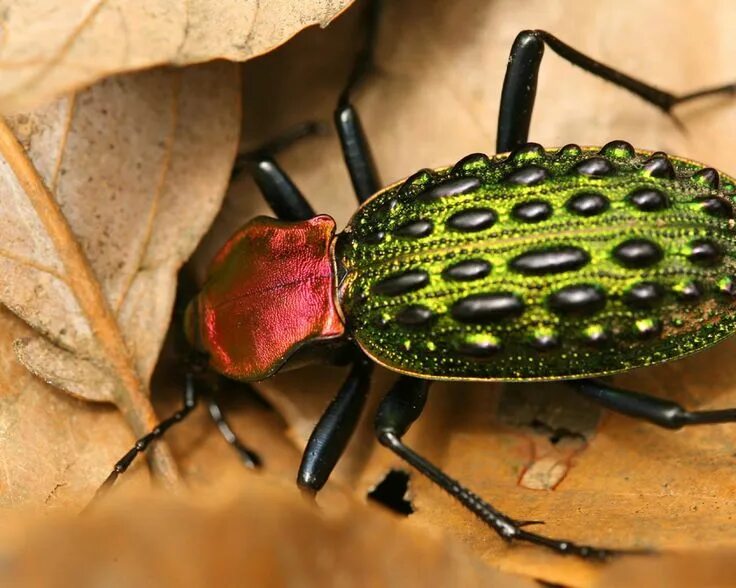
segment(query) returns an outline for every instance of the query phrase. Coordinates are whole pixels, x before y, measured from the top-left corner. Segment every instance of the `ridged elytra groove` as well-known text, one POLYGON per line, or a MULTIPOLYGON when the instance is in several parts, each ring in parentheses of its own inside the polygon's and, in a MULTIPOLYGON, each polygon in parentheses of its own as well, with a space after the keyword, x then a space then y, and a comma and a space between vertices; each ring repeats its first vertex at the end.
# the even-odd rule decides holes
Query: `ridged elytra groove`
POLYGON ((445 279, 457 281, 470 281, 484 278, 489 274, 492 268, 491 264, 485 260, 473 259, 469 259, 464 261, 459 262, 448 267, 442 272, 445 279))
POLYGON ((658 263, 663 257, 663 251, 659 245, 649 240, 640 238, 633 238, 625 241, 617 246, 613 251, 613 255, 623 266, 634 269, 646 268, 658 263))
POLYGON ((503 293, 477 294, 461 299, 453 305, 451 311, 452 317, 461 322, 479 324, 483 324, 517 316, 523 312, 524 306, 519 297, 512 293, 504 292, 503 293))
POLYGON ((606 304, 606 296, 599 286, 591 284, 580 284, 578 285, 572 285, 561 288, 548 297, 548 304, 554 313, 572 316, 586 316, 594 314, 598 312, 604 308, 606 304))
POLYGON ((666 194, 660 190, 647 187, 638 189, 629 194, 627 198, 638 209, 645 212, 651 212, 663 210, 668 207, 668 200, 666 194))
POLYGON ((389 187, 364 204, 348 225, 347 238, 337 240, 338 266, 346 268, 339 284, 339 301, 358 344, 381 363, 410 374, 434 378, 525 380, 594 376, 676 358, 714 343, 736 331, 736 317, 729 316, 736 307, 736 233, 725 214, 736 199, 736 181, 721 172, 718 190, 691 179, 707 166, 660 153, 636 151, 631 155, 625 145, 611 145, 605 149, 573 146, 542 151, 532 146, 514 155, 485 156, 474 154, 449 167, 429 171, 402 193, 405 181, 389 187), (498 312, 485 322, 464 322, 452 315, 462 310, 461 300, 502 293, 518 297, 510 313, 498 312), (372 286, 397 273, 412 270, 426 271, 427 284, 395 296, 375 294, 372 286), (460 231, 447 224, 452 215, 474 208, 494 210, 497 219, 488 231, 460 231), (538 200, 548 201, 554 213, 542 223, 522 223, 511 213, 515 206, 538 200), (479 180, 471 191, 428 201, 418 197, 443 183, 469 177, 479 180), (664 295, 649 307, 636 307, 629 293, 641 282, 653 282, 664 288, 664 295), (724 255, 711 265, 689 260, 693 242, 705 239, 718 244, 724 255), (668 206, 651 213, 640 209, 628 196, 640 189, 655 190, 664 195, 668 206), (433 233, 418 240, 394 236, 397 227, 419 218, 433 221, 433 233), (533 258, 540 250, 571 247, 579 264, 550 263, 533 258), (414 304, 431 310, 432 318, 422 326, 403 325, 395 317, 414 304), (575 166, 594 157, 607 158, 615 172, 596 177, 579 173, 575 166), (492 341, 494 351, 483 359, 459 352, 460 341, 492 341), (543 182, 526 184, 508 182, 515 173, 533 166, 545 170, 543 182), (534 347, 535 338, 544 333, 555 335, 559 345, 542 352, 534 347), (511 261, 532 253, 532 272, 516 271, 511 261), (382 230, 387 238, 373 246, 363 241, 364 236, 382 230), (399 203, 381 216, 379 209, 393 198, 399 203), (383 328, 374 322, 376 316, 390 317, 383 328), (577 251, 584 252, 585 264, 577 251))
POLYGON ((520 203, 514 206, 510 214, 518 220, 531 223, 536 222, 540 222, 549 218, 553 212, 552 206, 547 202, 543 200, 531 200, 526 202, 520 203))
POLYGON ((447 221, 448 226, 456 230, 468 232, 484 230, 494 225, 497 219, 497 216, 494 210, 487 208, 474 208, 461 211, 454 214, 447 221))
POLYGON ((660 303, 664 297, 665 291, 661 285, 655 282, 649 281, 643 281, 635 284, 628 289, 624 295, 624 300, 627 305, 633 308, 642 309, 650 309, 660 303))
POLYGON ((403 272, 390 275, 375 284, 372 289, 374 293, 389 296, 396 296, 412 292, 421 288, 428 284, 429 280, 429 276, 425 271, 419 270, 410 270, 403 272))
POLYGON ((609 209, 610 205, 609 199, 604 195, 594 192, 583 192, 575 195, 568 200, 565 206, 568 211, 583 217, 591 217, 602 213, 609 209))
POLYGON ((553 274, 577 270, 585 266, 590 260, 589 254, 584 250, 578 247, 568 246, 558 246, 537 249, 525 252, 513 258, 509 263, 509 269, 527 275, 540 275, 553 274))

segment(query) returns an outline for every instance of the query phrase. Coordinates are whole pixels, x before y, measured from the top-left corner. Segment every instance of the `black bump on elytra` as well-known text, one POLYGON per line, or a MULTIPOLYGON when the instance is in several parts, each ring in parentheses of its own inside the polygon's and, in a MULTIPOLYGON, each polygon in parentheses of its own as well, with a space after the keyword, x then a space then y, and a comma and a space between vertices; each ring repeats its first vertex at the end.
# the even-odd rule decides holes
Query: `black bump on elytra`
POLYGON ((634 191, 627 197, 628 201, 641 211, 648 212, 660 211, 668 207, 669 202, 667 196, 661 191, 655 188, 644 187, 646 188, 640 188, 634 191))
POLYGON ((561 343, 556 335, 549 333, 539 334, 533 337, 529 342, 530 346, 539 351, 549 351, 558 348, 561 343))
POLYGON ((547 301, 549 306, 552 311, 560 314, 576 316, 588 316, 600 311, 606 306, 606 296, 604 291, 598 286, 589 284, 581 284, 564 287, 549 296, 547 301))
POLYGON ((533 142, 529 142, 520 146, 511 152, 508 158, 510 160, 514 160, 523 159, 530 156, 540 157, 545 155, 545 151, 542 145, 533 142))
POLYGON ((511 211, 511 215, 518 220, 529 223, 540 222, 549 218, 553 212, 552 206, 547 202, 543 200, 532 200, 530 201, 522 202, 515 205, 511 211))
POLYGON ((463 195, 473 191, 480 187, 481 183, 480 179, 473 177, 467 177, 463 178, 457 178, 446 180, 419 194, 417 199, 423 201, 432 201, 448 197, 463 195))
POLYGON ((723 197, 713 196, 702 199, 700 202, 702 210, 711 216, 726 219, 734 219, 734 209, 732 204, 723 197))
POLYGON ((582 153, 582 149, 579 145, 572 143, 568 143, 559 149, 555 155, 557 157, 571 157, 578 156, 582 153))
POLYGON ((418 290, 427 285, 429 281, 429 275, 424 270, 408 270, 403 272, 391 275, 381 280, 374 285, 372 289, 375 294, 390 296, 396 296, 418 290))
POLYGON ((726 279, 719 282, 719 292, 724 295, 728 296, 732 298, 736 298, 736 278, 733 276, 727 276, 726 279))
POLYGON ((391 198, 383 203, 379 208, 377 212, 378 214, 385 215, 389 214, 398 204, 398 198, 391 198))
POLYGON ((489 274, 492 268, 491 264, 484 260, 477 259, 475 260, 468 260, 462 261, 451 266, 444 270, 443 277, 450 280, 459 281, 471 281, 484 278, 489 274))
POLYGON ((486 358, 494 355, 501 350, 501 345, 497 342, 493 340, 486 340, 482 341, 460 341, 454 346, 458 353, 471 358, 480 359, 486 358))
POLYGON ((629 307, 637 309, 645 309, 652 308, 658 304, 663 300, 665 293, 664 289, 659 283, 648 281, 644 281, 635 284, 624 293, 623 300, 629 307))
POLYGON ((603 157, 594 156, 584 160, 575 165, 575 170, 579 173, 587 176, 596 177, 603 177, 610 174, 614 171, 614 167, 612 163, 603 157))
POLYGON ((432 311, 426 307, 421 305, 416 304, 405 307, 396 314, 395 318, 398 323, 405 326, 421 326, 430 322, 433 317, 432 311))
POLYGON ((700 283, 693 281, 689 281, 680 288, 675 290, 675 294, 678 299, 685 302, 693 302, 699 300, 703 294, 703 289, 700 283))
POLYGON ((588 345, 595 347, 599 347, 603 346, 609 342, 609 334, 604 330, 599 331, 595 331, 586 333, 584 338, 584 342, 588 345))
POLYGON ((416 220, 409 221, 397 227, 393 232, 396 236, 411 238, 418 238, 427 236, 431 234, 433 229, 433 224, 430 220, 424 219, 418 219, 416 220))
POLYGON ((461 231, 468 232, 484 230, 491 227, 497 221, 497 216, 494 210, 486 208, 472 208, 455 213, 448 219, 447 224, 450 228, 461 231))
POLYGON ((707 186, 714 189, 718 189, 720 186, 720 177, 718 171, 713 168, 703 168, 692 175, 691 179, 702 185, 707 186))
POLYGON ((610 206, 610 202, 606 196, 592 192, 584 192, 575 195, 568 200, 565 206, 569 212, 585 217, 590 217, 605 212, 610 206))
POLYGON ((479 294, 471 295, 460 300, 454 304, 451 310, 452 317, 463 323, 478 323, 482 324, 519 316, 524 311, 524 305, 521 299, 514 294, 505 293, 479 294))
MULTIPOLYGON (((424 168, 416 172, 408 178, 401 186, 398 191, 399 199, 408 193, 419 187, 425 186, 434 180, 434 174, 432 170, 424 168)), ((420 194, 420 195, 425 194, 432 189, 430 189, 420 194)))
POLYGON ((643 169, 645 173, 652 177, 662 179, 673 179, 675 176, 675 172, 671 162, 665 153, 656 153, 644 163, 643 169))
POLYGON ((696 264, 706 266, 711 266, 720 262, 723 256, 723 251, 721 246, 715 241, 708 239, 698 239, 690 242, 690 252, 688 256, 689 261, 696 264))
POLYGON ((543 275, 560 273, 580 269, 590 261, 590 256, 585 250, 571 246, 556 246, 532 250, 518 255, 509 262, 510 269, 526 275, 543 275))
POLYGON ((662 260, 664 254, 660 246, 653 242, 646 239, 634 238, 625 241, 618 245, 613 251, 614 258, 622 265, 628 268, 637 269, 645 268, 655 264, 662 260))
POLYGON ((604 145, 600 150, 600 154, 612 157, 624 157, 629 158, 635 155, 634 147, 626 141, 622 140, 613 140, 604 145), (622 155, 616 154, 622 152, 624 153, 622 155))
POLYGON ((641 339, 648 339, 657 336, 661 333, 662 329, 662 322, 656 319, 649 324, 643 327, 637 326, 636 335, 641 339))
POLYGON ((526 186, 531 186, 541 183, 549 177, 549 172, 544 168, 534 165, 527 165, 516 170, 507 175, 505 179, 507 183, 526 186))
POLYGON ((360 239, 363 243, 371 245, 377 244, 381 243, 384 239, 387 234, 383 231, 379 230, 374 232, 366 234, 360 239))
POLYGON ((486 169, 490 166, 491 162, 487 155, 480 153, 474 153, 464 157, 453 166, 451 173, 456 173, 467 172, 471 170, 486 169))

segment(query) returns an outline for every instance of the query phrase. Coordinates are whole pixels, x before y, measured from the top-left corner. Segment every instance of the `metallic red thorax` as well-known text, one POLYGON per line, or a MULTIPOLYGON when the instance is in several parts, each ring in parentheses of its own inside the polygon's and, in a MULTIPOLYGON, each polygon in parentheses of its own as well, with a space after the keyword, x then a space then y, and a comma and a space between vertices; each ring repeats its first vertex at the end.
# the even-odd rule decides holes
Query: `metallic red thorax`
POLYGON ((211 368, 229 377, 241 380, 260 380, 268 377, 280 368, 290 355, 307 342, 340 337, 345 331, 337 308, 334 263, 331 249, 336 224, 330 216, 321 215, 305 221, 286 222, 260 216, 249 222, 224 245, 213 261, 206 284, 187 310, 185 322, 187 337, 194 346, 209 355, 211 368))

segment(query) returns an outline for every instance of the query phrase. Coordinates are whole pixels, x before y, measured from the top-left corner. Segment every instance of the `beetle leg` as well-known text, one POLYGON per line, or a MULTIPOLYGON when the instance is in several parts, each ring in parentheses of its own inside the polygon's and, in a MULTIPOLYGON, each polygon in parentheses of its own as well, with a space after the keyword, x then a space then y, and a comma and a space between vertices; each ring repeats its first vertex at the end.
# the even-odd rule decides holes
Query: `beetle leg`
POLYGON ((210 397, 207 401, 209 414, 217 426, 220 433, 227 443, 233 447, 239 455, 245 466, 254 469, 260 467, 262 462, 258 454, 247 448, 243 444, 232 429, 226 419, 219 405, 214 398, 210 397))
POLYGON ((701 411, 688 411, 680 405, 674 402, 637 392, 624 390, 611 386, 600 380, 585 379, 567 381, 579 394, 609 409, 631 417, 638 418, 668 429, 679 429, 685 426, 736 422, 736 409, 728 409, 701 411))
MULTIPOLYGON (((448 493, 489 526, 506 541, 519 540, 547 547, 561 554, 570 554, 585 558, 602 560, 625 552, 582 545, 566 540, 553 539, 525 530, 525 526, 538 523, 535 521, 518 521, 502 513, 403 443, 402 437, 414 421, 420 416, 426 401, 429 382, 406 376, 401 376, 388 393, 379 407, 375 423, 376 433, 381 443, 448 493)), ((640 551, 630 553, 646 553, 640 551)))
POLYGON ((536 93, 538 73, 544 51, 545 44, 562 58, 588 72, 629 91, 668 114, 678 104, 706 96, 718 94, 736 94, 736 84, 732 84, 703 89, 679 96, 662 90, 599 62, 578 51, 547 32, 540 30, 526 30, 518 34, 512 47, 503 86, 499 116, 497 139, 497 153, 509 151, 527 142, 530 124, 536 93))
POLYGON ((345 87, 340 95, 334 115, 334 120, 341 144, 343 155, 355 193, 360 204, 380 189, 380 182, 369 144, 363 129, 359 116, 350 99, 351 94, 372 67, 381 3, 377 0, 373 0, 367 7, 366 37, 365 42, 358 54, 345 87))
POLYGON ((184 420, 197 405, 198 396, 195 384, 195 374, 189 370, 186 374, 186 381, 184 389, 182 408, 166 419, 160 422, 153 430, 136 441, 132 448, 115 464, 112 471, 98 489, 93 501, 103 495, 115 482, 119 476, 127 470, 138 456, 146 450, 153 441, 162 437, 170 427, 184 420))
POLYGON ((307 493, 314 494, 323 487, 344 450, 355 429, 363 409, 369 388, 374 364, 367 358, 363 356, 355 362, 348 377, 316 425, 305 448, 297 477, 297 485, 307 493))
POLYGON ((254 179, 266 201, 278 219, 291 221, 306 220, 315 216, 315 212, 307 200, 289 177, 272 157, 267 155, 263 155, 251 162, 250 167, 254 179))

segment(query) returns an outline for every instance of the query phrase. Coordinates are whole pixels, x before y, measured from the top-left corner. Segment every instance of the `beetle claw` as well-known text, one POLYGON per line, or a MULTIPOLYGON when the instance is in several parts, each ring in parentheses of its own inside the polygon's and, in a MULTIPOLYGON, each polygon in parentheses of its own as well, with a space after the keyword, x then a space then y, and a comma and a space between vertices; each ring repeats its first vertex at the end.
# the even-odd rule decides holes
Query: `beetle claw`
POLYGON ((523 520, 519 521, 514 519, 513 523, 516 527, 521 528, 536 525, 543 525, 546 523, 541 520, 523 520))

